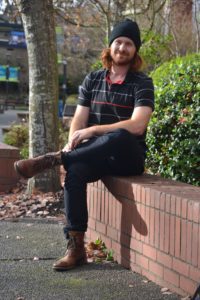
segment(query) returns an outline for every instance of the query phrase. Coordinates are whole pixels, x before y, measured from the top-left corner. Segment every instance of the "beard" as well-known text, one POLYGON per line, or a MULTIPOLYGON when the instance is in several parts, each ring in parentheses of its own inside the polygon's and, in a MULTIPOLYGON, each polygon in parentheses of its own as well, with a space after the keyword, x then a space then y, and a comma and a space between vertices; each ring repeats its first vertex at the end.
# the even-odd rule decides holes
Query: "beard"
POLYGON ((123 52, 117 51, 112 55, 111 55, 113 63, 118 66, 124 66, 131 65, 133 62, 133 57, 129 55, 130 54, 124 51, 123 52))

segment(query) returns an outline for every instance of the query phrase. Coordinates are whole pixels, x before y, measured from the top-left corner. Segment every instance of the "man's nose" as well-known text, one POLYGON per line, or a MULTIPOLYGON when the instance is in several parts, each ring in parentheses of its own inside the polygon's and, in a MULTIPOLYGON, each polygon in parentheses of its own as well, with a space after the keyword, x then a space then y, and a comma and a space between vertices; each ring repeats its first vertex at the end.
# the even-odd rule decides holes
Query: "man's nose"
POLYGON ((125 48, 126 48, 124 43, 121 43, 119 49, 121 51, 125 50, 125 48))

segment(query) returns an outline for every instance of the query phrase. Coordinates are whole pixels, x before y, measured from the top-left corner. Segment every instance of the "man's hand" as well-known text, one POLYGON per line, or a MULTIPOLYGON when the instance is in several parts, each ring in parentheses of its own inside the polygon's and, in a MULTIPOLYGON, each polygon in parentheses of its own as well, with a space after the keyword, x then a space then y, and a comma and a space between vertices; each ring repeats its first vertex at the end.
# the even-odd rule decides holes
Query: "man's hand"
POLYGON ((77 147, 77 145, 81 143, 83 140, 87 140, 94 136, 94 131, 92 127, 88 128, 86 128, 77 130, 73 133, 69 141, 68 142, 62 150, 64 152, 68 152, 72 150, 77 147))
POLYGON ((70 149, 72 150, 79 144, 84 140, 87 140, 94 136, 94 132, 93 127, 89 127, 89 128, 80 129, 75 131, 72 135, 70 139, 68 144, 70 145, 70 149))

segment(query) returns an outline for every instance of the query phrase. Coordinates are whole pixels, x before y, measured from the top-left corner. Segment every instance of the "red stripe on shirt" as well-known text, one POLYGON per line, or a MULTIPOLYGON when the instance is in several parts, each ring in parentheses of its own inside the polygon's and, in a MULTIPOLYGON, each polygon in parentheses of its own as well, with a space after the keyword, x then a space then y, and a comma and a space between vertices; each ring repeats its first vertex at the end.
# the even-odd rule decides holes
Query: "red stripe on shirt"
POLYGON ((116 104, 111 103, 107 102, 102 102, 93 100, 93 101, 90 102, 97 104, 101 104, 104 105, 102 104, 109 105, 118 107, 127 108, 131 108, 131 109, 135 107, 131 106, 128 106, 116 104))

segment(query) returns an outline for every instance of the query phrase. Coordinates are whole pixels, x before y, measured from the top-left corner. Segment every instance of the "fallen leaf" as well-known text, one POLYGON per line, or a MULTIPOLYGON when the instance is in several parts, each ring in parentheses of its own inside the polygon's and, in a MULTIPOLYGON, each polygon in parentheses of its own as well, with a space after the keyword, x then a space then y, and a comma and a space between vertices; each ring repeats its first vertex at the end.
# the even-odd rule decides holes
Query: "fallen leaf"
POLYGON ((167 292, 169 289, 167 287, 164 287, 162 288, 161 289, 162 294, 163 292, 167 292))

